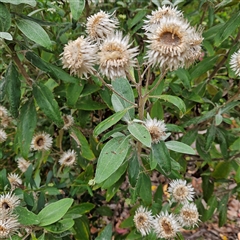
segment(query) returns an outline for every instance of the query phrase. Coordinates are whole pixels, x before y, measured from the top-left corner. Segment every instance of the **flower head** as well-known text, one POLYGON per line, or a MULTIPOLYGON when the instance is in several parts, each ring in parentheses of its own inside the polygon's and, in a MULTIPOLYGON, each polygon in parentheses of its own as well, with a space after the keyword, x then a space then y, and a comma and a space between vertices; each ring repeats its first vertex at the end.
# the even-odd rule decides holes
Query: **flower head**
POLYGON ((234 71, 237 76, 240 76, 240 50, 239 50, 233 54, 230 59, 230 66, 233 71, 234 71))
POLYGON ((175 215, 167 213, 168 212, 161 212, 160 214, 156 216, 153 227, 155 232, 159 238, 165 238, 167 239, 174 238, 179 230, 180 230, 180 226, 175 215))
POLYGON ((71 41, 71 40, 65 45, 64 50, 62 54, 61 53, 62 57, 63 68, 67 68, 70 69, 70 74, 76 75, 81 78, 84 73, 85 78, 86 76, 87 78, 87 73, 92 73, 94 69, 93 66, 95 63, 97 59, 96 58, 97 50, 98 50, 96 45, 91 43, 90 41, 81 36, 82 37, 78 37, 75 41, 71 41))
POLYGON ((140 206, 136 211, 134 217, 134 222, 137 229, 141 234, 143 236, 144 236, 150 233, 151 230, 153 225, 153 220, 152 212, 147 210, 147 209, 142 206, 140 206))
POLYGON ((46 151, 50 149, 52 145, 52 141, 53 141, 51 136, 48 134, 44 132, 40 133, 39 133, 35 135, 34 136, 31 143, 31 148, 38 151, 45 150, 46 150, 46 151))
POLYGON ((187 203, 188 201, 192 201, 194 197, 194 190, 191 184, 187 184, 186 180, 183 180, 179 179, 177 180, 173 180, 170 184, 168 191, 172 196, 175 201, 183 203, 187 203))
POLYGON ((196 225, 197 227, 197 223, 201 220, 199 220, 199 214, 196 205, 193 203, 185 203, 180 211, 179 218, 179 222, 180 222, 182 226, 187 227, 194 227, 196 225))
POLYGON ((118 78, 126 75, 126 70, 127 72, 130 68, 130 67, 135 65, 135 61, 134 59, 136 55, 137 57, 138 51, 138 47, 130 48, 129 40, 129 36, 125 36, 125 37, 122 36, 122 32, 118 31, 114 34, 110 35, 105 39, 100 47, 99 58, 100 70, 102 74, 112 79, 118 78))
POLYGON ((11 189, 13 190, 17 187, 19 187, 22 183, 22 181, 18 174, 14 173, 10 173, 9 175, 8 173, 8 179, 11 185, 11 189))
POLYGON ((2 118, 8 116, 8 111, 4 106, 0 105, 0 118, 2 118))
POLYGON ((112 17, 114 13, 113 14, 109 14, 101 10, 98 13, 91 16, 87 18, 87 22, 86 25, 87 29, 86 29, 88 36, 89 34, 90 39, 98 41, 102 40, 108 36, 108 35, 112 34, 117 27, 119 23, 117 19, 113 17, 112 17))
POLYGON ((67 151, 62 154, 60 159, 59 160, 60 165, 69 166, 71 166, 75 164, 76 158, 76 152, 73 150, 69 150, 67 151))
POLYGON ((26 172, 28 168, 31 163, 23 158, 21 157, 17 159, 18 168, 20 169, 22 173, 26 172))
POLYGON ((19 205, 20 202, 18 197, 14 194, 12 192, 8 192, 10 193, 0 195, 0 212, 12 212, 12 211, 15 207, 19 205))
POLYGON ((4 128, 8 127, 10 124, 12 120, 12 118, 8 116, 3 116, 1 119, 1 124, 3 127, 4 128))
POLYGON ((156 118, 152 119, 149 116, 146 121, 144 123, 149 132, 151 136, 152 140, 153 143, 157 143, 161 140, 163 140, 166 134, 165 131, 167 130, 166 128, 166 124, 165 126, 164 121, 158 120, 156 118))
POLYGON ((70 115, 64 115, 63 117, 64 125, 63 129, 66 130, 67 130, 72 126, 74 122, 74 118, 70 115))
POLYGON ((6 142, 7 136, 6 132, 2 129, 0 129, 0 143, 4 142, 5 140, 6 142))

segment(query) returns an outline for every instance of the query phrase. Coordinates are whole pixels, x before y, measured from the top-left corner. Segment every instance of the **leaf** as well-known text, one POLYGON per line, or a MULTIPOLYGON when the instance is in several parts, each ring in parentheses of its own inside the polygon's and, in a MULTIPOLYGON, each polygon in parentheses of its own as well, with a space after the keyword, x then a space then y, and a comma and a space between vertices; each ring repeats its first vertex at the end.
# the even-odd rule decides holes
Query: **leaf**
POLYGON ((230 147, 229 147, 231 151, 239 151, 240 141, 240 136, 238 139, 234 141, 230 147))
POLYGON ((135 187, 140 171, 140 167, 137 154, 138 153, 134 152, 132 157, 129 161, 128 174, 129 181, 132 187, 135 187))
POLYGON ((23 158, 28 159, 28 155, 30 148, 31 141, 36 127, 37 121, 37 115, 33 100, 34 99, 31 99, 25 103, 20 110, 20 115, 18 124, 17 129, 18 137, 18 141, 20 149, 21 154, 23 158))
POLYGON ((117 137, 112 139, 106 143, 101 152, 97 163, 97 166, 95 178, 96 183, 100 183, 107 179, 110 176, 121 166, 127 154, 129 147, 129 136, 125 136, 127 137, 117 137))
POLYGON ((227 219, 227 211, 228 205, 229 195, 227 194, 225 194, 222 198, 220 202, 219 203, 219 208, 218 206, 219 214, 219 227, 221 227, 226 223, 227 219))
POLYGON ((94 209, 95 205, 91 203, 85 202, 87 203, 81 203, 70 208, 66 214, 65 214, 64 218, 71 218, 75 216, 73 215, 81 215, 85 214, 89 212, 93 209, 94 209))
POLYGON ((2 38, 8 40, 13 40, 12 35, 7 32, 0 32, 0 38, 2 38))
POLYGON ((167 141, 169 142, 165 142, 167 148, 173 151, 183 153, 194 155, 195 155, 195 152, 193 148, 189 146, 184 143, 176 141, 167 141))
POLYGON ((208 151, 209 151, 210 148, 214 140, 215 140, 216 128, 214 124, 212 124, 208 129, 206 135, 206 139, 205 150, 208 151))
POLYGON ((13 117, 17 118, 19 113, 18 114, 18 109, 20 104, 21 90, 21 83, 20 81, 18 72, 15 66, 11 63, 8 68, 6 74, 5 79, 6 77, 6 84, 7 96, 9 101, 10 107, 10 111, 13 116, 13 117))
POLYGON ((7 79, 5 78, 4 78, 0 80, 0 102, 2 102, 6 94, 7 79))
MULTIPOLYGON (((1 3, 0 4, 0 32, 4 32, 8 31, 11 25, 11 15, 9 11, 5 5, 1 3)), ((2 0, 1 2, 3 2, 2 0)))
POLYGON ((82 91, 84 86, 83 84, 79 85, 78 83, 70 83, 67 88, 66 91, 67 104, 70 106, 74 106, 76 103, 82 91))
POLYGON ((38 217, 39 221, 40 221, 39 226, 46 226, 56 222, 63 217, 71 206, 73 202, 73 199, 67 198, 65 198, 53 203, 51 203, 44 208, 38 213, 38 217))
POLYGON ((34 225, 38 225, 40 222, 38 216, 32 212, 27 209, 27 208, 19 206, 16 206, 14 209, 14 214, 15 212, 18 216, 18 222, 22 225, 27 226, 34 225))
POLYGON ((95 127, 93 134, 96 137, 97 136, 115 124, 119 121, 120 121, 123 116, 125 115, 128 110, 129 109, 124 109, 124 110, 114 113, 114 114, 103 121, 95 127))
POLYGON ((33 7, 37 6, 36 5, 36 1, 34 0, 1 0, 1 2, 8 3, 16 5, 23 4, 28 4, 32 6, 33 7))
MULTIPOLYGON (((71 129, 71 133, 73 133, 77 138, 78 139, 77 144, 80 144, 81 148, 81 153, 83 157, 89 160, 94 160, 95 158, 95 156, 89 145, 87 140, 80 130, 75 127, 72 127, 71 129)), ((76 142, 75 138, 74 139, 76 142)))
POLYGON ((191 87, 191 77, 189 73, 186 69, 180 68, 179 69, 175 71, 175 72, 178 77, 182 82, 185 88, 189 90, 191 87))
POLYGON ((228 177, 232 167, 231 166, 231 162, 224 162, 222 161, 218 163, 215 167, 213 172, 212 173, 212 177, 216 178, 217 179, 226 179, 228 177))
POLYGON ((87 240, 91 239, 90 237, 90 233, 88 220, 86 216, 82 216, 81 218, 75 219, 75 222, 74 229, 76 232, 75 239, 78 240, 87 240))
POLYGON ((100 102, 94 101, 90 98, 88 97, 84 97, 86 98, 80 98, 77 102, 75 106, 75 108, 82 110, 91 111, 105 109, 107 107, 104 103, 100 102))
POLYGON ((140 124, 136 123, 132 123, 128 125, 128 129, 131 134, 139 141, 144 145, 148 147, 151 147, 151 136, 149 132, 146 128, 146 127, 140 124))
POLYGON ((94 239, 96 240, 108 240, 112 239, 112 225, 111 223, 107 225, 97 238, 94 239))
POLYGON ((23 34, 31 40, 40 45, 46 48, 51 50, 52 48, 52 43, 48 35, 44 29, 37 23, 29 20, 23 19, 16 21, 17 26, 23 34))
POLYGON ((136 186, 139 190, 139 195, 142 200, 145 204, 146 205, 150 205, 152 202, 152 198, 151 185, 151 181, 149 177, 149 176, 144 173, 141 173, 139 176, 138 183, 137 181, 137 186, 136 186))
POLYGON ((207 204, 208 206, 207 211, 206 209, 202 217, 203 221, 207 221, 208 220, 212 217, 214 212, 217 207, 217 202, 218 204, 216 197, 213 195, 209 200, 207 204))
POLYGON ((84 10, 85 4, 85 0, 69 0, 70 5, 70 9, 72 14, 73 19, 77 21, 81 15, 83 10, 84 10))
POLYGON ((234 178, 237 184, 239 184, 240 182, 240 165, 237 170, 234 178))
POLYGON ((57 234, 61 233, 68 230, 73 227, 74 223, 74 220, 70 218, 67 218, 63 219, 54 224, 48 225, 50 226, 46 226, 43 228, 49 232, 51 232, 57 234))
POLYGON ((129 29, 130 29, 142 20, 145 15, 146 15, 147 11, 148 10, 141 9, 141 11, 138 11, 136 15, 135 15, 133 19, 130 18, 128 22, 128 25, 129 29))
POLYGON ((119 191, 120 187, 125 179, 125 176, 122 176, 117 182, 107 189, 106 196, 106 201, 108 202, 115 196, 118 191, 119 191))

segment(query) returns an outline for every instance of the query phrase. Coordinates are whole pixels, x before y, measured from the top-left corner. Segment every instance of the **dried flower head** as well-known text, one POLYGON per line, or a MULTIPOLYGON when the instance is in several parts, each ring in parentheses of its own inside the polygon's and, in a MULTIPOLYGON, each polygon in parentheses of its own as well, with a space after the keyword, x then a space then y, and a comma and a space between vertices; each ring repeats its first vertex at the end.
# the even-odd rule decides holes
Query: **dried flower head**
POLYGON ((48 150, 50 149, 52 145, 52 141, 53 141, 51 136, 48 134, 44 132, 40 133, 38 133, 35 135, 34 136, 31 143, 31 148, 34 150, 40 151, 41 150, 48 150))
POLYGON ((150 233, 151 230, 153 225, 153 220, 152 212, 147 210, 147 209, 142 206, 140 206, 136 211, 134 217, 134 222, 137 229, 141 234, 143 236, 144 236, 150 233))
POLYGON ((183 227, 193 227, 198 225, 199 219, 199 214, 196 205, 193 203, 185 203, 180 211, 179 216, 179 221, 183 227))
POLYGON ((234 71, 237 76, 240 76, 240 50, 239 50, 233 54, 232 55, 230 59, 230 66, 233 71, 234 71))
POLYGON ((155 232, 157 235, 157 237, 162 238, 170 239, 175 237, 177 233, 180 229, 180 226, 175 215, 167 213, 168 212, 162 212, 158 215, 156 215, 156 218, 155 218, 153 227, 155 232))
POLYGON ((112 16, 115 13, 109 14, 101 10, 98 13, 91 16, 87 18, 86 29, 87 27, 86 31, 91 40, 96 40, 98 43, 101 39, 102 40, 108 36, 108 35, 112 34, 119 24, 118 20, 112 16))
POLYGON ((86 78, 88 73, 93 73, 94 69, 93 67, 97 59, 96 57, 97 51, 98 49, 96 45, 92 43, 88 40, 81 36, 82 37, 78 37, 75 41, 71 41, 71 40, 65 45, 64 50, 62 54, 61 53, 62 57, 63 68, 67 68, 70 69, 70 74, 76 75, 81 78, 83 74, 86 78))
POLYGON ((8 116, 3 116, 1 119, 1 126, 3 126, 5 128, 9 126, 12 121, 12 118, 8 116))
POLYGON ((158 120, 156 118, 152 119, 149 116, 146 121, 144 123, 150 134, 152 139, 152 143, 157 143, 161 140, 163 140, 166 135, 165 131, 167 130, 166 128, 166 124, 165 126, 164 121, 158 120))
POLYGON ((22 181, 18 174, 14 173, 10 173, 9 175, 8 173, 8 179, 11 185, 11 189, 13 190, 18 187, 22 184, 22 181))
POLYGON ((7 135, 5 131, 6 130, 0 129, 0 143, 4 142, 5 140, 6 142, 7 136, 7 135))
POLYGON ((18 168, 20 169, 22 173, 26 172, 31 163, 23 158, 21 157, 17 159, 18 168))
POLYGON ((4 106, 0 105, 0 118, 2 118, 8 116, 8 111, 4 106))
POLYGON ((0 195, 0 212, 12 212, 13 209, 20 204, 19 198, 14 194, 12 192, 8 192, 10 193, 0 195))
POLYGON ((61 155, 61 157, 59 161, 60 165, 69 166, 71 166, 75 164, 76 158, 76 152, 73 150, 69 150, 65 152, 61 155))
POLYGON ((68 130, 74 123, 74 118, 70 115, 64 115, 63 117, 64 125, 63 129, 66 130, 68 130))
POLYGON ((15 234, 16 232, 20 227, 20 223, 19 223, 16 215, 11 214, 4 212, 3 214, 1 211, 0 218, 0 239, 4 238, 8 238, 12 236, 11 235, 15 234))
POLYGON ((138 54, 138 47, 130 48, 129 40, 129 36, 125 36, 125 37, 122 36, 122 32, 118 31, 114 34, 110 35, 103 41, 102 45, 100 45, 99 60, 100 70, 102 74, 110 78, 110 79, 114 79, 120 77, 125 76, 127 71, 133 66, 135 65, 135 59, 134 59, 138 54))
POLYGON ((187 184, 186 180, 183 180, 179 179, 177 180, 173 180, 170 184, 168 191, 172 196, 175 201, 183 203, 187 203, 188 201, 192 201, 194 197, 194 190, 191 184, 187 184))

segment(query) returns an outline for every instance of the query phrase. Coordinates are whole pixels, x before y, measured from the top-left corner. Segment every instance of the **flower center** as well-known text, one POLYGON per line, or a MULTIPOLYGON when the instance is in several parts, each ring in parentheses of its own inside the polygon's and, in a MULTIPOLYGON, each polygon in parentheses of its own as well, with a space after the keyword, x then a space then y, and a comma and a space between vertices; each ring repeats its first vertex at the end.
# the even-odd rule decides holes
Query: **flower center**
POLYGON ((64 161, 70 163, 73 159, 73 157, 71 156, 69 157, 64 161))
POLYGON ((190 211, 184 210, 186 211, 182 211, 184 212, 182 213, 184 217, 184 218, 189 219, 196 219, 197 217, 196 213, 192 211, 190 211))
POLYGON ((2 208, 6 210, 10 208, 9 204, 7 202, 3 202, 2 204, 2 208))
POLYGON ((142 216, 139 216, 137 220, 138 224, 142 226, 145 225, 146 219, 147 221, 146 217, 141 215, 142 216))
POLYGON ((68 124, 69 123, 69 119, 65 116, 63 118, 65 124, 68 124))
POLYGON ((187 188, 186 188, 183 186, 179 186, 175 191, 176 196, 180 198, 185 198, 187 196, 188 192, 187 188))
POLYGON ((41 147, 42 146, 44 145, 44 140, 41 136, 38 140, 37 138, 36 144, 37 142, 37 145, 41 147))
POLYGON ((181 40, 177 34, 170 32, 164 32, 160 35, 159 40, 159 41, 166 45, 176 46, 180 44, 181 42, 181 40))
POLYGON ((107 55, 108 60, 121 60, 123 57, 123 52, 119 45, 117 45, 113 43, 112 43, 108 45, 106 51, 108 52, 107 55))
POLYGON ((173 230, 170 222, 164 219, 164 221, 163 219, 161 223, 163 230, 164 228, 165 233, 167 234, 171 234, 173 230))

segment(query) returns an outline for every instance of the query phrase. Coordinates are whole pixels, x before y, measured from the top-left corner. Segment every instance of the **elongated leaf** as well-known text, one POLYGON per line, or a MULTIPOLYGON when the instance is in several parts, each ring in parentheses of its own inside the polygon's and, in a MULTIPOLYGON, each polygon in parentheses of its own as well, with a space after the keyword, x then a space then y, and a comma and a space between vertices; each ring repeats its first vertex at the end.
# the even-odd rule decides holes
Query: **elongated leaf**
POLYGON ((74 106, 76 103, 83 89, 84 85, 82 84, 79 85, 78 83, 70 83, 66 90, 67 105, 68 104, 70 106, 74 106))
POLYGON ((11 34, 10 34, 7 32, 0 32, 0 38, 2 38, 8 40, 12 40, 13 39, 11 34))
POLYGON ((78 205, 71 207, 68 211, 64 217, 65 218, 71 218, 75 216, 73 215, 82 215, 87 213, 92 210, 95 206, 94 204, 86 202, 87 203, 82 203, 78 205))
POLYGON ((140 171, 140 167, 138 159, 137 152, 134 152, 133 156, 132 157, 129 161, 128 174, 129 181, 133 188, 134 186, 135 188, 140 171))
POLYGON ((96 136, 97 136, 115 124, 119 121, 120 121, 122 117, 126 114, 127 110, 128 109, 124 109, 124 110, 114 113, 114 114, 103 121, 99 124, 98 124, 94 130, 93 135, 96 136))
POLYGON ((16 21, 17 26, 23 34, 31 40, 40 45, 47 48, 47 49, 51 49, 52 47, 52 43, 48 35, 44 29, 37 23, 29 20, 23 19, 16 21))
POLYGON ((4 78, 0 81, 0 102, 3 101, 4 97, 5 97, 6 93, 7 80, 8 79, 4 78))
POLYGON ((108 142, 106 144, 103 148, 101 152, 98 160, 95 179, 96 183, 100 183, 107 179, 110 176, 121 166, 127 154, 129 147, 129 136, 128 136, 124 138, 122 137, 117 137, 112 139, 108 142))
POLYGON ((74 220, 70 218, 66 218, 62 220, 61 220, 58 222, 54 224, 48 225, 50 226, 46 226, 43 228, 49 232, 53 232, 52 233, 58 234, 68 230, 72 227, 73 227, 74 223, 74 220))
POLYGON ((1 3, 0 4, 0 32, 4 32, 8 31, 11 25, 11 15, 9 11, 5 5, 1 3))
POLYGON ((209 127, 211 128, 208 128, 206 136, 206 143, 205 147, 206 151, 209 151, 210 148, 212 143, 213 143, 214 139, 215 139, 216 129, 215 125, 213 124, 209 127))
POLYGON ((28 155, 30 148, 31 141, 33 136, 34 132, 37 122, 37 116, 36 111, 33 100, 31 99, 23 105, 20 111, 20 115, 17 129, 18 135, 18 141, 20 149, 21 154, 23 158, 28 159, 28 155))
POLYGON ((7 96, 9 101, 10 107, 10 111, 14 118, 18 117, 18 109, 20 104, 21 88, 21 83, 20 81, 18 72, 15 66, 11 63, 8 68, 7 70, 6 77, 5 76, 7 83, 6 88, 7 92, 7 96))
POLYGON ((69 1, 70 5, 70 9, 72 14, 72 16, 74 20, 78 20, 81 15, 83 10, 84 10, 85 4, 85 0, 71 0, 69 1))
POLYGON ((16 5, 23 4, 28 4, 32 6, 33 7, 37 6, 36 5, 36 1, 34 0, 1 0, 1 2, 8 3, 16 5))
POLYGON ((190 154, 194 155, 195 153, 194 149, 193 149, 189 146, 184 143, 176 141, 167 141, 169 142, 165 142, 167 148, 173 151, 183 153, 190 154))
POLYGON ((239 151, 240 141, 240 136, 238 139, 234 141, 230 147, 230 150, 235 151, 239 151))
POLYGON ((138 180, 137 187, 139 190, 139 195, 140 197, 146 205, 150 205, 152 201, 151 183, 149 176, 144 173, 141 173, 138 180))
POLYGON ((217 207, 218 203, 216 197, 213 195, 209 200, 207 204, 208 206, 204 213, 202 217, 203 221, 205 221, 209 220, 212 216, 214 212, 217 207))
POLYGON ((142 18, 146 15, 147 11, 148 10, 140 10, 142 11, 138 11, 136 15, 135 15, 133 19, 129 19, 128 24, 129 29, 133 27, 135 25, 140 22, 142 18))
POLYGON ((128 129, 131 134, 139 141, 143 144, 148 147, 151 147, 151 136, 149 132, 146 128, 146 127, 140 124, 136 123, 132 123, 128 125, 128 129))
POLYGON ((180 68, 176 71, 175 72, 180 80, 181 80, 183 84, 186 89, 190 89, 191 87, 191 78, 188 71, 185 69, 180 68))
POLYGON ((84 97, 86 98, 80 98, 75 105, 75 108, 82 110, 91 111, 105 109, 107 107, 104 103, 100 102, 94 101, 90 98, 88 97, 84 97))
POLYGON ((88 220, 86 216, 82 216, 82 217, 75 220, 74 229, 76 232, 75 238, 81 240, 79 239, 84 240, 89 240, 90 238, 90 233, 89 224, 88 220))
POLYGON ((212 177, 216 178, 217 179, 223 179, 227 178, 230 172, 232 167, 231 166, 231 162, 219 162, 212 173, 212 177))
POLYGON ((26 208, 25 207, 17 206, 14 210, 14 214, 15 212, 18 216, 18 222, 22 225, 26 226, 37 225, 40 223, 39 219, 37 215, 30 211, 26 208))
POLYGON ((73 199, 67 198, 65 198, 53 203, 52 203, 48 205, 44 208, 38 213, 38 218, 40 222, 39 226, 46 226, 56 222, 63 217, 71 206, 73 202, 73 199))
POLYGON ((108 240, 112 239, 112 225, 111 223, 107 225, 97 238, 94 239, 96 240, 106 240, 110 239, 108 240))
POLYGON ((46 86, 40 82, 33 85, 33 94, 39 107, 41 108, 48 118, 49 118, 59 126, 63 125, 63 119, 62 121, 60 110, 58 104, 54 98, 53 93, 49 90, 47 86, 46 86))
POLYGON ((75 127, 71 128, 71 134, 72 132, 71 136, 73 136, 75 141, 81 146, 81 153, 83 157, 89 160, 94 160, 95 158, 95 156, 90 147, 87 140, 80 130, 75 127), (75 138, 75 137, 77 137, 77 142, 75 138))
POLYGON ((120 186, 121 186, 125 178, 125 176, 122 176, 117 182, 107 189, 106 197, 106 201, 108 201, 109 202, 116 194, 119 190, 120 186))

